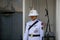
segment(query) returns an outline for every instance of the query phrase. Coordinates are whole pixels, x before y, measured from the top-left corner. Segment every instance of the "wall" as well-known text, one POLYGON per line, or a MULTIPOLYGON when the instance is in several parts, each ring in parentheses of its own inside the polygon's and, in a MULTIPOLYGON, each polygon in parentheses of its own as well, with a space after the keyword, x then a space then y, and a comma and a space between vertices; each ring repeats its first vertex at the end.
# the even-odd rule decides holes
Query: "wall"
POLYGON ((23 0, 0 0, 0 9, 4 8, 3 9, 11 10, 11 4, 15 10, 18 11, 22 11, 23 0), (8 6, 7 7, 7 5, 8 5, 8 6))
POLYGON ((56 40, 60 40, 60 0, 56 0, 56 40))

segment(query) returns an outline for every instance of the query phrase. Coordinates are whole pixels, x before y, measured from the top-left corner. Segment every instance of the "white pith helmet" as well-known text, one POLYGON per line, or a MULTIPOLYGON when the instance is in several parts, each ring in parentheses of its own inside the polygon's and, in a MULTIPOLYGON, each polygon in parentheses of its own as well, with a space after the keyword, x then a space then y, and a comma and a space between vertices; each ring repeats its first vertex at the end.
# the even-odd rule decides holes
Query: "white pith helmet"
POLYGON ((28 17, 29 16, 38 16, 38 14, 37 10, 30 10, 28 17))

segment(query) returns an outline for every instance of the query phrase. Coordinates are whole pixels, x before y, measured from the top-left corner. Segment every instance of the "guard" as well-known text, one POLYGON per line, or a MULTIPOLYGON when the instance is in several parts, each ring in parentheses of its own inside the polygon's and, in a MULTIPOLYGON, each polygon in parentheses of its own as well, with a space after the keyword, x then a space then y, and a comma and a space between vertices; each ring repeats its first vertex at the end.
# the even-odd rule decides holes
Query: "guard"
POLYGON ((26 31, 25 31, 23 40, 42 40, 43 35, 44 37, 44 32, 43 28, 42 21, 41 21, 37 18, 38 16, 38 12, 35 10, 31 10, 28 16, 31 18, 31 21, 27 22, 26 25, 26 31))

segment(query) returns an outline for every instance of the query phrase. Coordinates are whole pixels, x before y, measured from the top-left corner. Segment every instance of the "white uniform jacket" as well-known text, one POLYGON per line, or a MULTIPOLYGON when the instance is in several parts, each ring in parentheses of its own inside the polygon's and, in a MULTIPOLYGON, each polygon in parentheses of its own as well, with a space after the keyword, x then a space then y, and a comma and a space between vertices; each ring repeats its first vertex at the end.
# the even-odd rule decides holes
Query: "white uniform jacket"
POLYGON ((44 30, 42 28, 41 22, 42 23, 40 20, 36 19, 37 20, 27 22, 26 26, 26 30, 24 34, 23 40, 42 40, 42 38, 44 35, 44 30), (37 21, 38 20, 38 22, 32 27, 31 28, 28 32, 28 29, 35 21, 37 21), (32 36, 29 36, 29 34, 34 35, 41 35, 39 36, 34 36, 36 37, 32 36))

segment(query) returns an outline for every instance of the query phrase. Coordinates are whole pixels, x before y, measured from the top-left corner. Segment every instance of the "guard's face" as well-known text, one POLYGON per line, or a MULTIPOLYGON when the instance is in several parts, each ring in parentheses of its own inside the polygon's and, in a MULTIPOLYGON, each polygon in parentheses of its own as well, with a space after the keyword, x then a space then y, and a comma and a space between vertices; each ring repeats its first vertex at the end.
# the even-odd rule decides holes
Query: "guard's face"
POLYGON ((37 19, 37 16, 31 16, 29 17, 33 20, 37 19))

